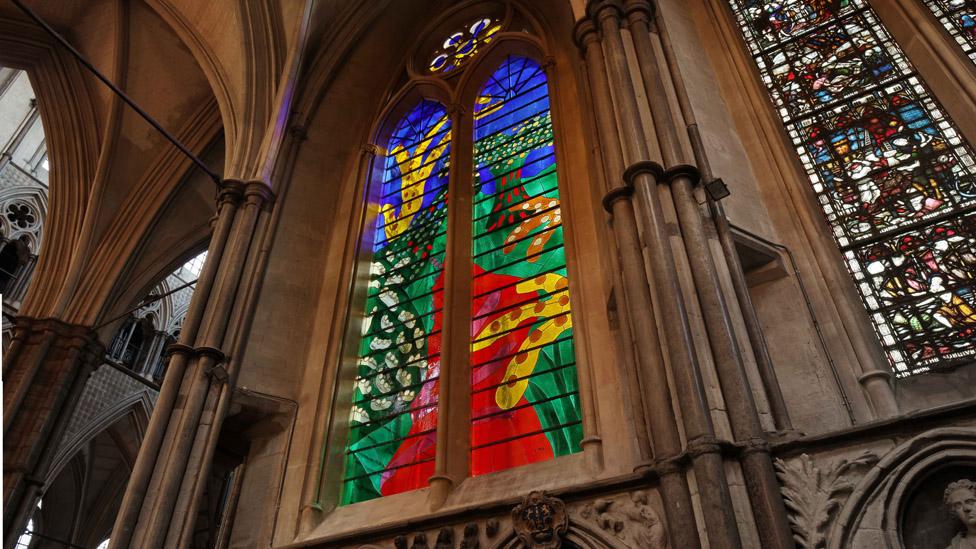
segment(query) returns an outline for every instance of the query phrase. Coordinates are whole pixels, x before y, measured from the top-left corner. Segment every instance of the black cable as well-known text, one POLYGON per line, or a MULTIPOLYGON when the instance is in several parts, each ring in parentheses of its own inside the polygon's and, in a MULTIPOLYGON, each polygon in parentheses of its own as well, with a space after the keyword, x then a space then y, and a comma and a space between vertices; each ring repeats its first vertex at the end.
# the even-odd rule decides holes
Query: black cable
POLYGON ((23 4, 21 0, 12 0, 15 5, 56 40, 76 58, 78 62, 88 69, 91 73, 108 87, 148 123, 158 131, 170 142, 175 146, 198 167, 208 175, 218 185, 222 185, 222 178, 213 171, 200 159, 166 130, 151 116, 141 108, 124 92, 102 74, 88 61, 63 37, 30 9, 23 4))

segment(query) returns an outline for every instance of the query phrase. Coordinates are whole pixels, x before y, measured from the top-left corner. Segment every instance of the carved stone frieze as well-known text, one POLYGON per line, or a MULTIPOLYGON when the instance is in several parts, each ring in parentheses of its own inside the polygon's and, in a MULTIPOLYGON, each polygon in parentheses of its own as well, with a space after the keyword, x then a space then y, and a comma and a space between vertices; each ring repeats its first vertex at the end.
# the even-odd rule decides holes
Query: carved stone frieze
POLYGON ((869 468, 880 460, 874 453, 866 452, 853 459, 842 459, 831 464, 817 465, 809 455, 803 454, 794 460, 786 461, 778 458, 775 463, 778 476, 782 485, 782 491, 789 514, 789 519, 798 545, 804 549, 818 549, 826 547, 828 531, 836 514, 853 490, 857 482, 869 468))
POLYGON ((562 539, 568 528, 569 522, 564 503, 559 499, 546 496, 543 492, 533 491, 523 501, 512 510, 512 523, 514 531, 527 549, 558 549, 562 543, 562 539))
POLYGON ((669 546, 665 527, 658 514, 650 504, 646 492, 636 491, 627 496, 614 499, 606 498, 598 499, 583 506, 579 513, 582 520, 590 522, 634 549, 665 549, 669 546))

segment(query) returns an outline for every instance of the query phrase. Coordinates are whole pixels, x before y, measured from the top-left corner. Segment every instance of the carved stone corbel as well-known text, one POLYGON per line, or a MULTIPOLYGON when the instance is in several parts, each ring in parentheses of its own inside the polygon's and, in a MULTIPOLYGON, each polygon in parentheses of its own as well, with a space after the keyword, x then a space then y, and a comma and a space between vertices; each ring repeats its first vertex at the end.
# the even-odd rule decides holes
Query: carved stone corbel
POLYGON ((523 501, 512 510, 513 529, 527 549, 557 549, 561 546, 563 537, 568 529, 568 516, 566 512, 564 503, 559 499, 546 496, 543 492, 533 491, 523 501))

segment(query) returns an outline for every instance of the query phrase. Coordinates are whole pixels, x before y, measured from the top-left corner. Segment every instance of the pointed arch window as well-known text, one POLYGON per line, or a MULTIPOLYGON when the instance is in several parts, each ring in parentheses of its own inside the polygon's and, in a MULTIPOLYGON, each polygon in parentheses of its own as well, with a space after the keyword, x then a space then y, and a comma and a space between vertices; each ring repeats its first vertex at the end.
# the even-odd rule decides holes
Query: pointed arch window
POLYGON ((865 0, 814 1, 730 0, 731 7, 770 95, 801 160, 834 237, 890 361, 899 376, 971 361, 976 353, 976 179, 973 151, 865 0))
POLYGON ((358 332, 358 361, 344 461, 341 503, 352 503, 423 487, 437 470, 437 425, 464 415, 467 422, 467 472, 480 475, 577 452, 582 435, 569 290, 548 83, 543 66, 529 57, 507 56, 478 84, 475 103, 450 115, 443 103, 427 98, 414 102, 392 130, 370 187, 371 209, 376 213, 363 237, 371 256, 362 320, 353 321, 358 332), (441 416, 441 388, 449 379, 468 379, 469 393, 452 396, 451 418, 441 416), (462 296, 469 306, 445 307, 445 295, 462 296), (469 329, 444 330, 460 321, 469 324, 469 329), (448 345, 465 352, 440 355, 448 345), (464 177, 451 164, 471 167, 464 177), (449 245, 450 239, 466 239, 462 245, 449 245), (469 310, 452 318, 452 311, 469 310))

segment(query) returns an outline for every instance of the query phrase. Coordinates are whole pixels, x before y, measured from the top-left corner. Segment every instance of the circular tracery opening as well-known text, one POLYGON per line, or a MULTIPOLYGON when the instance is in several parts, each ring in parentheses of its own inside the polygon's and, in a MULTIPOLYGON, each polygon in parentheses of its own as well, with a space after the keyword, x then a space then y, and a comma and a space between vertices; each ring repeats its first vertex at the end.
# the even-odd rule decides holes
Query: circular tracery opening
POLYGON ((10 223, 20 229, 25 229, 36 224, 36 218, 31 209, 27 205, 21 204, 10 204, 7 208, 6 216, 10 223))
POLYGON ((502 27, 498 19, 484 17, 475 20, 461 29, 450 34, 441 44, 440 48, 434 52, 427 68, 433 73, 446 74, 461 66, 471 59, 478 51, 482 47, 490 42, 502 27))

